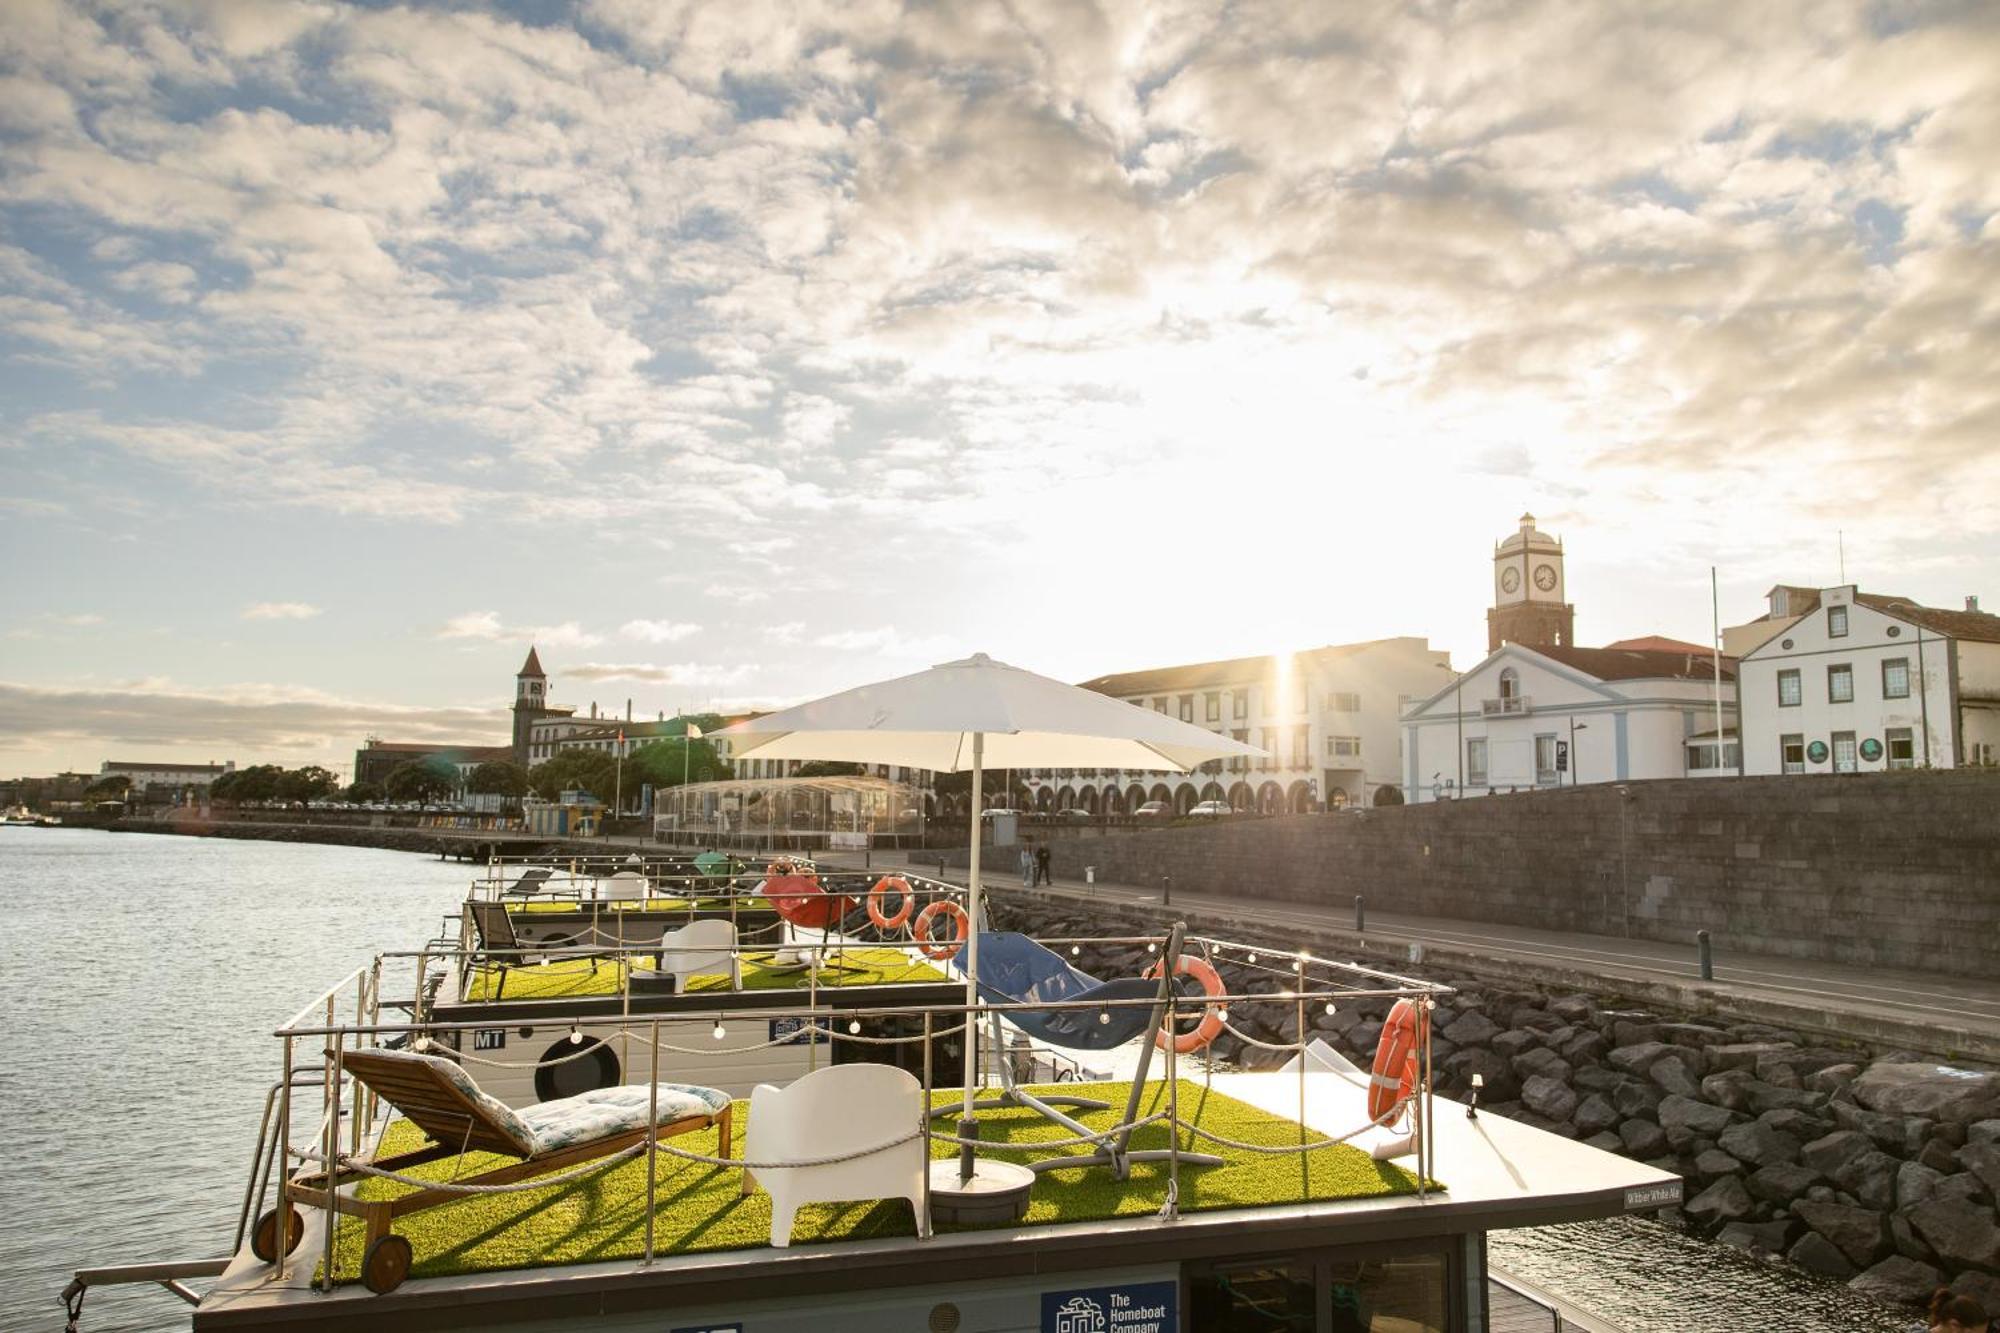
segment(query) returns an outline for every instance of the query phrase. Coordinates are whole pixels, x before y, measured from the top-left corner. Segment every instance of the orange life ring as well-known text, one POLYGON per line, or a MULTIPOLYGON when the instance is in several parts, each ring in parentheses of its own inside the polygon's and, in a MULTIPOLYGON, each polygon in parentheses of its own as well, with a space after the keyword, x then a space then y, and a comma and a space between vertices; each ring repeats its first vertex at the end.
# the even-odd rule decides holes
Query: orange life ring
POLYGON ((1386 1124, 1397 1115, 1417 1091, 1421 1047, 1427 1020, 1417 1003, 1407 998, 1397 1000, 1384 1023, 1371 1072, 1368 1099, 1370 1119, 1379 1124, 1386 1124))
POLYGON ((952 958, 965 943, 969 934, 969 918, 964 908, 949 899, 941 899, 928 904, 917 916, 912 933, 923 955, 934 960, 943 960, 952 958), (949 917, 954 923, 955 936, 945 943, 936 942, 931 933, 933 923, 941 916, 949 917))
POLYGON ((915 894, 907 881, 900 876, 885 876, 872 887, 867 898, 867 910, 870 921, 878 928, 885 931, 899 929, 909 920, 915 907, 915 894), (900 908, 892 914, 883 911, 882 901, 891 893, 900 895, 900 908))
POLYGON ((767 865, 766 874, 767 878, 772 878, 792 875, 798 871, 791 859, 780 857, 767 865))
MULTIPOLYGON (((1223 1029, 1224 1017, 1221 1006, 1211 1003, 1204 1007, 1201 1018, 1195 1028, 1187 1032, 1173 1034, 1170 1047, 1177 1053, 1189 1053, 1203 1049, 1217 1038, 1223 1029)), ((1207 961, 1195 955, 1183 954, 1177 958, 1176 974, 1194 977, 1206 995, 1212 999, 1226 995, 1226 989, 1217 972, 1207 961)), ((1161 974, 1164 961, 1155 963, 1142 975, 1147 979, 1157 979, 1161 974)), ((1169 1046, 1169 1034, 1164 1030, 1155 1037, 1163 1050, 1169 1046)))

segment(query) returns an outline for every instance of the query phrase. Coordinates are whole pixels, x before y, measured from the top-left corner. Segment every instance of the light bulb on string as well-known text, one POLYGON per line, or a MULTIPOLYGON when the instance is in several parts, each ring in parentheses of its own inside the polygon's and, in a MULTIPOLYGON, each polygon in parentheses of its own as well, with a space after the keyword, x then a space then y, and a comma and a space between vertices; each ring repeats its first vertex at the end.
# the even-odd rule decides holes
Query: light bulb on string
POLYGON ((583 1037, 579 1026, 573 1024, 568 1036, 568 1041, 572 1044, 581 1044, 583 1037))
POLYGON ((719 1041, 723 1040, 726 1034, 724 1024, 719 1017, 715 1022, 713 1027, 712 1034, 713 1039, 719 1041))

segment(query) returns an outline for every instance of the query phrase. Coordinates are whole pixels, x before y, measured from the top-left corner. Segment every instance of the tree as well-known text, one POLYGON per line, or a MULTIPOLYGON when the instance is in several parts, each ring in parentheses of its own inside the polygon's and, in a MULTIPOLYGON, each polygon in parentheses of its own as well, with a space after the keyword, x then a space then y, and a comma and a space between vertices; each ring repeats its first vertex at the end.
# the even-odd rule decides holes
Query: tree
POLYGON ((242 803, 246 802, 267 801, 277 798, 284 771, 276 765, 256 765, 221 776, 211 787, 210 794, 213 799, 242 803))
POLYGON ((128 797, 131 787, 131 779, 124 775, 112 775, 97 779, 87 786, 84 793, 86 798, 97 800, 121 800, 128 797))
POLYGON ((862 764, 843 761, 807 761, 802 763, 795 773, 797 777, 852 776, 866 775, 866 767, 862 764))
POLYGON ((1384 785, 1375 792, 1374 804, 1379 807, 1404 805, 1404 797, 1399 787, 1392 785, 1384 785))
POLYGON ((465 785, 468 792, 480 794, 496 794, 504 797, 517 799, 527 794, 530 786, 528 771, 510 761, 492 761, 479 764, 472 772, 465 785))
POLYGON ((385 797, 381 785, 371 782, 355 782, 340 792, 340 799, 350 804, 361 804, 381 802, 385 797))
POLYGON ((691 743, 679 737, 669 737, 642 745, 634 749, 626 758, 625 784, 627 791, 636 791, 642 785, 650 783, 656 788, 678 786, 685 780, 691 783, 720 780, 729 776, 729 767, 718 755, 713 744, 705 739, 696 739, 691 743))
POLYGON ((311 801, 323 799, 338 789, 338 778, 332 771, 317 765, 309 765, 298 769, 283 771, 279 777, 277 794, 279 798, 289 801, 311 801))
POLYGON ((617 765, 612 756, 595 750, 572 749, 563 751, 528 772, 528 781, 536 796, 553 801, 565 790, 583 790, 607 804, 614 800, 617 787, 617 765))
POLYGON ((448 762, 434 756, 420 761, 408 761, 399 765, 388 774, 384 784, 385 791, 390 799, 400 801, 415 801, 426 804, 449 797, 458 787, 456 768, 448 762))

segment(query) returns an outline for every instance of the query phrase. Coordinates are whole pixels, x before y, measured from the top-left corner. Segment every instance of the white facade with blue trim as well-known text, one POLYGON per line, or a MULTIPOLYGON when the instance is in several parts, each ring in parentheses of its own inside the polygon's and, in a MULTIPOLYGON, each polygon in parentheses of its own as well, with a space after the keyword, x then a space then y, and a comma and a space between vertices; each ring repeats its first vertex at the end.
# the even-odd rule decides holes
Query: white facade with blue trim
POLYGON ((1713 657, 1691 652, 1508 644, 1404 713, 1405 790, 1418 802, 1592 783, 1735 774, 1739 769, 1735 743, 1736 702, 1730 662, 1723 659, 1719 710, 1726 745, 1716 753, 1717 692, 1713 657))

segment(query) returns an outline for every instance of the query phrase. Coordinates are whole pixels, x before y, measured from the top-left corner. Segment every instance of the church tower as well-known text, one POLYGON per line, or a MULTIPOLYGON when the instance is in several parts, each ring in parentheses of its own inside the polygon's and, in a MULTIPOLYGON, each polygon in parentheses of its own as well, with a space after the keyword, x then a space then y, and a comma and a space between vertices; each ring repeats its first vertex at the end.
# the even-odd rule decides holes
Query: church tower
POLYGON ((531 724, 549 711, 547 704, 547 678, 539 662, 536 650, 532 647, 517 677, 517 691, 513 709, 513 728, 512 745, 514 762, 525 768, 529 766, 531 724))
POLYGON ((1518 532, 1496 544, 1494 552, 1494 606, 1488 610, 1489 651, 1497 650, 1504 641, 1531 647, 1574 645, 1574 607, 1565 601, 1564 552, 1560 541, 1536 529, 1533 514, 1522 514, 1518 532))

